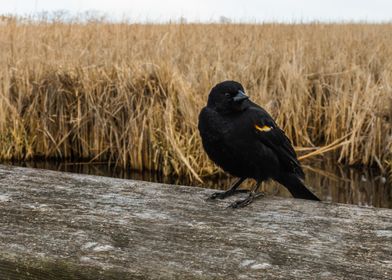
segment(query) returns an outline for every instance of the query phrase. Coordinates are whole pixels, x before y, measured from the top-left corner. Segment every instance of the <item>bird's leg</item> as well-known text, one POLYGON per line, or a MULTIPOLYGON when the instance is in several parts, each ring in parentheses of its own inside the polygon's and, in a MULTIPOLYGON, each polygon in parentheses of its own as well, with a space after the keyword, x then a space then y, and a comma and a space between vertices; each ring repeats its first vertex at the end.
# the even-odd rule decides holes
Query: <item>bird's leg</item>
POLYGON ((230 196, 240 192, 249 192, 246 190, 238 190, 238 188, 241 184, 246 178, 239 178, 232 186, 229 190, 222 192, 216 192, 211 195, 208 199, 209 200, 219 199, 223 199, 230 196))
POLYGON ((228 207, 235 208, 239 208, 244 207, 248 205, 253 202, 253 200, 261 196, 264 196, 264 193, 260 192, 261 193, 257 193, 261 183, 261 181, 257 181, 253 188, 252 189, 248 197, 242 200, 239 200, 229 205, 231 206, 228 207))

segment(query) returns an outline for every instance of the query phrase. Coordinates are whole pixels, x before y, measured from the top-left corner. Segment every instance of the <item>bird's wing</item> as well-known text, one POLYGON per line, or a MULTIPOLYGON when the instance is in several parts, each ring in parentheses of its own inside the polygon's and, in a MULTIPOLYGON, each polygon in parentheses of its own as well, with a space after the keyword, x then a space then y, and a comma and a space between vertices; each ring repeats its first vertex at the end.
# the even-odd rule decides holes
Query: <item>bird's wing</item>
POLYGON ((264 144, 273 150, 277 155, 280 161, 283 166, 287 171, 292 172, 302 178, 304 177, 304 174, 296 155, 296 154, 289 138, 285 135, 284 131, 280 129, 272 118, 265 110, 262 109, 253 114, 253 124, 254 130, 259 140, 264 144))

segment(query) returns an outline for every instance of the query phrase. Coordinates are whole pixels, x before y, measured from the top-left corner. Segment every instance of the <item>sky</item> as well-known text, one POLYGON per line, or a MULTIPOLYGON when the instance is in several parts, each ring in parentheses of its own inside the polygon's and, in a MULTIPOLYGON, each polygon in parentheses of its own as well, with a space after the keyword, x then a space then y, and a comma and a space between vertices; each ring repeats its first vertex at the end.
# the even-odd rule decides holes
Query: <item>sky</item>
POLYGON ((223 17, 230 19, 234 22, 298 22, 321 21, 329 22, 342 21, 367 21, 371 22, 392 21, 392 0, 239 0, 130 0, 14 0, 0 0, 0 14, 32 15, 45 11, 50 12, 54 11, 65 10, 72 14, 82 14, 87 11, 93 11, 103 14, 112 19, 127 19, 134 22, 157 21, 162 22, 184 18, 190 22, 203 22, 220 21, 223 17))

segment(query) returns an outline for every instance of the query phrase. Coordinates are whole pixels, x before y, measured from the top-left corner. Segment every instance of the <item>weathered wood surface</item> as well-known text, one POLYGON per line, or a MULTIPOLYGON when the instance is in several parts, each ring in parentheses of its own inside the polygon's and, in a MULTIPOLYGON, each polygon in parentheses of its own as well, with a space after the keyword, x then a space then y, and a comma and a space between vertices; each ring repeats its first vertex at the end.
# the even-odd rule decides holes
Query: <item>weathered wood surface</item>
POLYGON ((243 209, 229 209, 225 207, 233 200, 212 202, 204 201, 213 190, 189 187, 155 184, 144 182, 4 166, 0 166, 0 279, 213 279, 392 279, 392 210, 268 197, 262 199, 243 209))

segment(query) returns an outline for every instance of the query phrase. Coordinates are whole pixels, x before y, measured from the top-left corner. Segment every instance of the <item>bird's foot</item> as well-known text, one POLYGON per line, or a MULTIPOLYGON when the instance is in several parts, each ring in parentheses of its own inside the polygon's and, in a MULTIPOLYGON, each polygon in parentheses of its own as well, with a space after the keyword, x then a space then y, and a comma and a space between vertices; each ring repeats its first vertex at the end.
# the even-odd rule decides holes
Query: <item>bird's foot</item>
POLYGON ((207 200, 223 199, 227 197, 231 196, 237 193, 244 193, 249 192, 249 190, 245 190, 242 189, 238 190, 230 190, 223 192, 216 192, 209 196, 207 200))
POLYGON ((261 196, 264 196, 264 193, 260 192, 261 193, 252 193, 246 198, 242 200, 235 201, 235 202, 229 205, 230 208, 241 208, 246 206, 253 202, 254 200, 255 199, 261 196))

